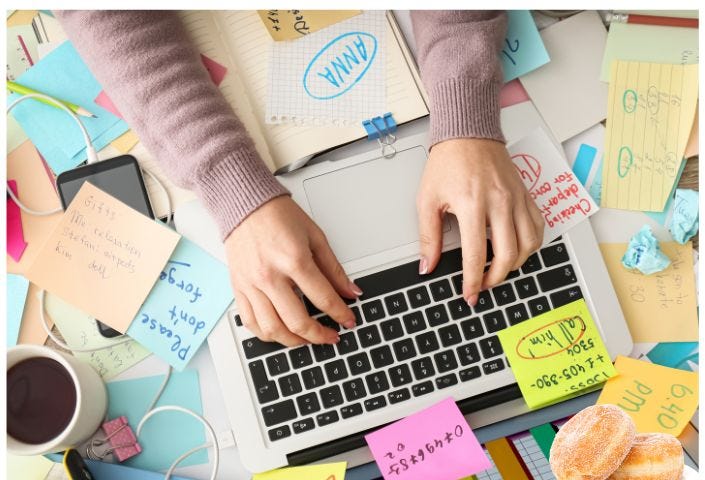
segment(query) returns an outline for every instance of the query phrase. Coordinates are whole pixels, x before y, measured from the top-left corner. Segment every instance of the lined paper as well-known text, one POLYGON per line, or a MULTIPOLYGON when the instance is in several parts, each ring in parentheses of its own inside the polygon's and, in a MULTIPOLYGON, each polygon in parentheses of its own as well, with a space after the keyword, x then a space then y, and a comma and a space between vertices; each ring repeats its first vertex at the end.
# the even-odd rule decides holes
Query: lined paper
POLYGON ((607 125, 603 174, 602 206, 629 210, 662 211, 676 179, 693 122, 698 96, 698 65, 678 65, 622 61, 612 63, 609 89, 607 125))

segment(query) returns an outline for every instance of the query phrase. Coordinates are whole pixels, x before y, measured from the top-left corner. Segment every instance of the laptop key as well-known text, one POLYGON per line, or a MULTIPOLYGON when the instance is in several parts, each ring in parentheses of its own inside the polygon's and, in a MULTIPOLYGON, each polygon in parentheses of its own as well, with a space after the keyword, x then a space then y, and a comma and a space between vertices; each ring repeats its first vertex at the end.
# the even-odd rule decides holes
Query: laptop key
POLYGON ((439 329, 438 332, 443 347, 448 347, 462 342, 462 336, 458 327, 456 324, 450 324, 439 329))
POLYGON ((405 298, 404 293, 397 293, 392 295, 385 297, 384 301, 387 308, 388 315, 394 315, 402 313, 409 309, 405 298))
POLYGON ((370 374, 368 374, 365 378, 369 392, 373 395, 390 389, 387 377, 384 371, 380 371, 370 374))
POLYGON ((525 263, 522 265, 521 270, 523 274, 527 274, 535 272, 541 269, 541 263, 539 257, 537 253, 533 253, 533 254, 529 256, 525 263))
POLYGON ((257 360, 249 363, 249 368, 258 399, 259 403, 263 404, 278 399, 279 395, 277 391, 276 383, 268 379, 265 369, 264 362, 261 360, 257 360))
POLYGON ((289 356, 292 366, 296 369, 305 367, 311 365, 313 361, 310 350, 308 344, 300 347, 293 349, 289 351, 289 356))
POLYGON ((483 320, 485 326, 488 333, 493 333, 501 330, 507 327, 507 324, 504 318, 504 316, 501 310, 497 310, 484 315, 483 320))
POLYGON ((436 387, 439 389, 447 388, 454 385, 458 383, 458 379, 455 373, 451 373, 440 377, 435 378, 436 387))
POLYGON ((489 291, 485 290, 480 292, 478 296, 478 300, 474 308, 475 313, 481 313, 491 309, 495 306, 493 302, 489 291))
POLYGON ((461 370, 459 373, 459 375, 461 382, 464 382, 472 380, 481 376, 480 366, 474 366, 467 369, 461 370))
POLYGON ((478 348, 476 343, 468 343, 457 348, 456 351, 461 364, 464 366, 480 361, 480 356, 478 348))
POLYGON ((451 279, 455 292, 456 295, 463 295, 463 277, 462 273, 452 277, 451 279))
POLYGON ((525 306, 522 303, 506 308, 505 312, 510 325, 515 325, 523 321, 528 320, 529 316, 525 306))
POLYGON ((416 333, 423 330, 427 327, 421 311, 416 311, 403 316, 403 320, 407 333, 410 334, 416 333))
POLYGON ((428 331, 430 332, 423 333, 416 336, 415 339, 418 350, 420 354, 425 354, 439 349, 440 347, 434 331, 428 331))
POLYGON ((529 300, 528 305, 532 316, 537 316, 550 310, 550 306, 548 300, 545 296, 543 296, 529 300))
POLYGON ((339 336, 340 341, 336 345, 339 354, 342 355, 356 351, 358 347, 354 332, 348 332, 339 336))
POLYGON ((290 399, 281 402, 265 406, 261 409, 264 422, 267 427, 286 422, 292 420, 297 417, 294 401, 290 399))
POLYGON ((414 375, 417 380, 421 380, 435 375, 435 369, 430 357, 426 356, 412 361, 411 365, 414 375))
POLYGON ((465 339, 469 340, 480 337, 484 335, 484 330, 482 326, 481 322, 479 318, 475 317, 465 321, 461 322, 461 326, 465 339))
POLYGON ((453 294, 452 289, 450 283, 447 279, 442 279, 435 282, 432 282, 429 286, 431 293, 433 297, 434 301, 439 302, 446 299, 451 297, 453 294))
POLYGON ((298 374, 295 373, 279 378, 278 383, 283 396, 285 397, 297 394, 301 392, 302 388, 301 383, 299 379, 298 374))
POLYGON ((514 302, 516 299, 513 288, 511 283, 507 283, 498 286, 492 289, 492 291, 495 301, 498 306, 503 306, 514 302))
POLYGON ((312 430, 315 426, 314 422, 312 418, 307 418, 293 422, 292 427, 294 433, 296 434, 303 433, 307 431, 312 430))
POLYGON ((275 352, 286 348, 285 346, 276 342, 265 342, 255 337, 253 337, 242 341, 243 349, 246 358, 249 359, 275 352))
POLYGON ((517 269, 518 270, 514 270, 510 271, 505 280, 509 280, 517 277, 520 275, 520 271, 517 269))
POLYGON ((416 350, 413 343, 413 339, 407 338, 406 339, 400 340, 396 342, 392 345, 397 361, 403 361, 407 360, 416 356, 416 350))
POLYGON ((410 392, 409 392, 408 388, 401 388, 403 389, 396 390, 387 394, 388 399, 390 404, 395 404, 407 400, 411 398, 410 392))
POLYGON ((364 404, 367 412, 379 409, 385 407, 387 404, 385 399, 382 395, 365 400, 364 404))
POLYGON ((542 291, 546 292, 558 288, 572 284, 578 281, 572 266, 569 264, 564 266, 560 267, 537 274, 537 279, 542 291))
POLYGON ((497 336, 493 336, 484 338, 479 341, 480 349, 484 358, 486 359, 502 354, 503 352, 500 342, 497 336))
POLYGON ((431 300, 426 286, 422 285, 421 286, 413 288, 407 291, 407 296, 410 304, 412 308, 416 309, 424 306, 429 304, 431 300))
POLYGON ((402 328, 401 321, 397 318, 391 318, 393 319, 386 320, 381 323, 380 326, 383 336, 386 341, 390 341, 394 339, 402 337, 405 334, 402 328))
POLYGON ((322 402, 324 408, 331 408, 339 405, 343 403, 343 396, 339 386, 337 385, 331 385, 320 390, 319 394, 321 398, 322 402))
POLYGON ((563 263, 569 260, 569 256, 566 248, 564 244, 560 243, 561 244, 551 244, 541 249, 540 253, 544 264, 547 268, 558 264, 563 263))
POLYGON ((372 369, 367 353, 363 351, 357 354, 349 356, 347 359, 351 375, 359 375, 367 372, 372 369))
POLYGON ((348 405, 341 408, 340 410, 342 418, 345 419, 362 414, 363 410, 360 403, 353 403, 355 404, 348 405))
POLYGON ((296 400, 300 414, 302 415, 313 414, 321 409, 316 393, 312 392, 300 396, 296 398, 296 400))
POLYGON ((459 366, 452 350, 444 350, 446 351, 439 352, 434 355, 434 360, 436 364, 438 372, 441 373, 447 372, 455 369, 459 366))
POLYGON ((267 358, 266 361, 268 369, 270 375, 275 376, 280 374, 287 373, 290 369, 290 367, 285 353, 278 353, 280 354, 273 355, 267 358))
POLYGON ((318 315, 322 313, 306 296, 303 296, 302 298, 305 306, 309 315, 312 316, 318 315))
POLYGON ((380 336, 379 331, 376 325, 372 324, 364 327, 358 330, 357 333, 360 344, 363 348, 367 348, 378 344, 382 341, 380 336))
POLYGON ((316 388, 324 384, 324 379, 323 372, 320 366, 315 366, 311 368, 303 371, 302 370, 301 374, 305 388, 309 390, 316 388))
POLYGON ((553 308, 557 308, 577 300, 584 297, 583 296, 580 286, 576 285, 563 290, 550 294, 550 297, 553 308))
POLYGON ((284 425, 270 430, 269 429, 268 434, 270 441, 274 441, 285 438, 291 435, 291 430, 288 425, 284 425))
POLYGON ((464 298, 460 297, 453 300, 447 303, 448 308, 453 319, 456 320, 470 316, 472 313, 471 307, 469 306, 464 298))
POLYGON ((333 345, 325 344, 317 344, 312 346, 312 351, 313 349, 314 356, 317 362, 322 362, 330 359, 335 357, 335 351, 333 345))
POLYGON ((337 412, 333 410, 333 411, 324 412, 316 416, 316 420, 320 428, 321 427, 339 421, 339 416, 337 412))
POLYGON ((407 364, 401 364, 389 369, 388 372, 391 383, 394 387, 397 387, 411 382, 412 380, 411 372, 407 364))
POLYGON ((361 326, 363 323, 362 314, 361 316, 360 309, 356 306, 352 306, 354 307, 350 307, 350 308, 353 313, 355 317, 356 322, 356 326, 361 326))
POLYGON ((483 363, 482 367, 484 372, 486 375, 500 371, 505 368, 504 363, 501 358, 499 358, 489 362, 483 363))
POLYGON ((370 355, 373 364, 376 369, 382 368, 392 364, 394 361, 391 349, 388 345, 384 345, 370 350, 370 355))
POLYGON ((534 296, 538 294, 538 289, 536 283, 532 277, 526 277, 515 281, 515 285, 519 298, 523 299, 534 296))
POLYGON ((348 377, 348 373, 346 368, 345 363, 342 359, 338 359, 324 364, 324 369, 325 369, 327 378, 329 383, 333 383, 340 380, 344 379, 348 377))
POLYGON ((324 326, 332 329, 338 332, 340 331, 341 327, 337 322, 328 316, 324 315, 316 319, 324 326))
POLYGON ((379 320, 385 316, 384 308, 383 308, 381 300, 374 300, 369 302, 363 303, 361 307, 365 318, 369 322, 379 320))
POLYGON ((363 398, 367 395, 363 380, 361 378, 357 378, 343 383, 343 391, 344 391, 346 400, 350 402, 363 398))
POLYGON ((425 309, 425 314, 430 326, 433 327, 449 322, 449 318, 444 305, 440 304, 425 309))
POLYGON ((412 386, 412 392, 415 397, 421 396, 430 393, 434 391, 434 387, 433 383, 429 380, 412 386))

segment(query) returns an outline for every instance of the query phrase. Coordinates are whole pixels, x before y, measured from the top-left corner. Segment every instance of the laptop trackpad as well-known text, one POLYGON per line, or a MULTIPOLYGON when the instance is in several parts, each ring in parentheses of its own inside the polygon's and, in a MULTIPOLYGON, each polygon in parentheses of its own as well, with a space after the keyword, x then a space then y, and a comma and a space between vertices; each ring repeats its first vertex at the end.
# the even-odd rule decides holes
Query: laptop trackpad
POLYGON ((338 258, 342 263, 418 241, 418 224, 415 203, 416 195, 426 160, 426 150, 420 146, 397 152, 391 159, 379 158, 304 180, 303 184, 314 221, 322 228, 338 258))

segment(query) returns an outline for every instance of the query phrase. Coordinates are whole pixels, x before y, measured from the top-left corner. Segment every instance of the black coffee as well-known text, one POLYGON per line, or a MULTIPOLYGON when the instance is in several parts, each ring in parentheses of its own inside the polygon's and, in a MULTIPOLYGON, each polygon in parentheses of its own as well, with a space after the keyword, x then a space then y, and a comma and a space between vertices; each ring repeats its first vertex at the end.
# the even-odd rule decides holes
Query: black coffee
POLYGON ((28 444, 41 444, 54 439, 66 429, 74 414, 76 407, 76 390, 71 374, 58 362, 50 358, 36 357, 21 361, 7 371, 7 433, 16 440, 28 444))

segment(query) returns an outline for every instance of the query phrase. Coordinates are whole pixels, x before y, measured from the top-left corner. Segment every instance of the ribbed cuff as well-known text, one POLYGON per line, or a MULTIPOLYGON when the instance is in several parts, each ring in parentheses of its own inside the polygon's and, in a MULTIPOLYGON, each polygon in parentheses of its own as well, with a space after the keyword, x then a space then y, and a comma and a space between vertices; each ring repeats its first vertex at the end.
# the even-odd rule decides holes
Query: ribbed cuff
POLYGON ((223 240, 250 214, 266 202, 278 196, 289 194, 288 190, 279 183, 253 151, 243 148, 232 153, 216 164, 198 180, 198 194, 218 224, 223 240))
POLYGON ((444 140, 455 138, 484 138, 505 142, 500 123, 500 114, 499 97, 500 85, 496 82, 466 78, 451 78, 434 85, 429 91, 431 110, 430 120, 431 124, 431 146, 444 140))

